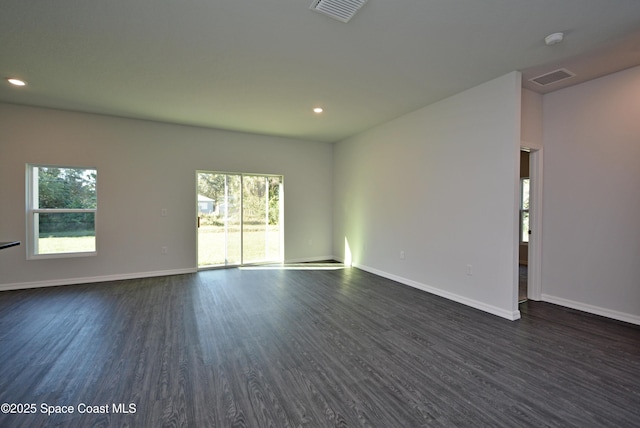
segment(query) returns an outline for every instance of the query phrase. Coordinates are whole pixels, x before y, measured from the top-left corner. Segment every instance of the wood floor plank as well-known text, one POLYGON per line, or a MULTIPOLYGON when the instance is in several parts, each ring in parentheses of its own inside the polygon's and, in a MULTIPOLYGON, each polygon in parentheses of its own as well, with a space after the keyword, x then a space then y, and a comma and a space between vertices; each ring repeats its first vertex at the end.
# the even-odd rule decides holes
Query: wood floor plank
POLYGON ((640 327, 544 303, 528 302, 521 305, 522 319, 511 322, 356 269, 344 269, 336 263, 332 269, 231 269, 184 275, 40 289, 0 292, 0 403, 35 403, 35 414, 0 414, 0 427, 106 427, 119 426, 142 427, 419 427, 482 426, 615 427, 640 426, 640 327), (42 414, 41 405, 75 406, 72 414, 42 414), (104 406, 106 413, 79 413, 81 405, 104 406))

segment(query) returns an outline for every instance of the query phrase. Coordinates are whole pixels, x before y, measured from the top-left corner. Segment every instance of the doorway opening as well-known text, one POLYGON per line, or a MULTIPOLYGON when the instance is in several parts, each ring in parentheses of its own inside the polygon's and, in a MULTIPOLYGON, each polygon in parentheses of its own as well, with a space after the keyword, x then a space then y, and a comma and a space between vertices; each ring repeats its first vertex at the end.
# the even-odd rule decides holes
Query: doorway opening
POLYGON ((519 211, 519 242, 518 275, 518 302, 521 303, 527 300, 528 296, 528 269, 529 243, 531 234, 530 221, 530 191, 531 187, 530 168, 530 152, 525 150, 521 150, 520 155, 520 188, 519 211))
POLYGON ((518 302, 529 300, 541 300, 542 293, 541 274, 541 268, 542 250, 541 246, 542 224, 542 215, 543 163, 543 148, 523 148, 521 152, 520 179, 521 184, 520 213, 519 253, 518 262, 519 275, 518 294, 518 302))
POLYGON ((283 176, 217 172, 197 171, 197 224, 198 269, 238 266, 250 264, 282 262, 284 258, 283 191, 283 176))

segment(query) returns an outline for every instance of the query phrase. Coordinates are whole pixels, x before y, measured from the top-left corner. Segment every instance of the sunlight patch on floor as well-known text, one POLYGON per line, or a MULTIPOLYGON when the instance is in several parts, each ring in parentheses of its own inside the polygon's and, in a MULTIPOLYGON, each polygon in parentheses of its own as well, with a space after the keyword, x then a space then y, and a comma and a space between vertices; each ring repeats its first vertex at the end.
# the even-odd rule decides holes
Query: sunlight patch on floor
POLYGON ((244 270, 338 270, 346 268, 345 264, 339 263, 290 263, 288 264, 272 264, 266 265, 244 266, 238 268, 244 270))

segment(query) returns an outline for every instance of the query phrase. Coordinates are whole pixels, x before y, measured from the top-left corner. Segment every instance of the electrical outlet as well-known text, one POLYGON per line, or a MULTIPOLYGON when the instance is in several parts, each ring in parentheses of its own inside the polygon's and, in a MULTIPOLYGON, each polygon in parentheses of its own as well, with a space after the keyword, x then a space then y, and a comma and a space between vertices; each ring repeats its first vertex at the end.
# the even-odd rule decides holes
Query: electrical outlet
POLYGON ((468 264, 466 270, 466 274, 469 276, 473 275, 473 268, 471 264, 468 264))
POLYGON ((167 215, 167 210, 166 208, 162 208, 160 213, 161 217, 166 217, 167 215))
POLYGON ((405 251, 401 250, 403 251, 400 251, 400 255, 399 256, 401 260, 404 260, 405 258, 405 251))
POLYGON ((162 246, 161 249, 161 254, 163 255, 167 255, 168 253, 168 247, 164 246, 162 246))

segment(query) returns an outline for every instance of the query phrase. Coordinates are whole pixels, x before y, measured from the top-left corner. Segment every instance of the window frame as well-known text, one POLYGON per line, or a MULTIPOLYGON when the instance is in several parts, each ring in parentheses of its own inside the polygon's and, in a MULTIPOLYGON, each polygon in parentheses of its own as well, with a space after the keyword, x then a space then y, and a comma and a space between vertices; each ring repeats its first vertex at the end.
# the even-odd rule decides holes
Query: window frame
POLYGON ((528 245, 530 241, 529 239, 530 223, 531 218, 530 215, 530 204, 531 186, 531 182, 530 177, 520 177, 520 190, 519 213, 519 243, 522 245, 528 245), (526 179, 529 184, 529 208, 524 208, 524 183, 526 179), (526 212, 528 215, 529 226, 527 229, 527 241, 523 240, 525 230, 524 229, 524 215, 526 212))
POLYGON ((27 260, 65 258, 90 257, 97 255, 98 227, 98 202, 97 177, 98 171, 97 167, 60 165, 28 163, 26 167, 26 239, 27 260), (42 208, 38 208, 39 200, 39 196, 38 189, 39 185, 38 174, 39 168, 79 169, 95 171, 96 177, 96 207, 92 209, 42 208), (39 225, 36 219, 36 215, 41 214, 62 214, 64 213, 92 213, 94 221, 94 233, 95 245, 93 251, 82 251, 68 252, 48 253, 38 254, 39 225))

